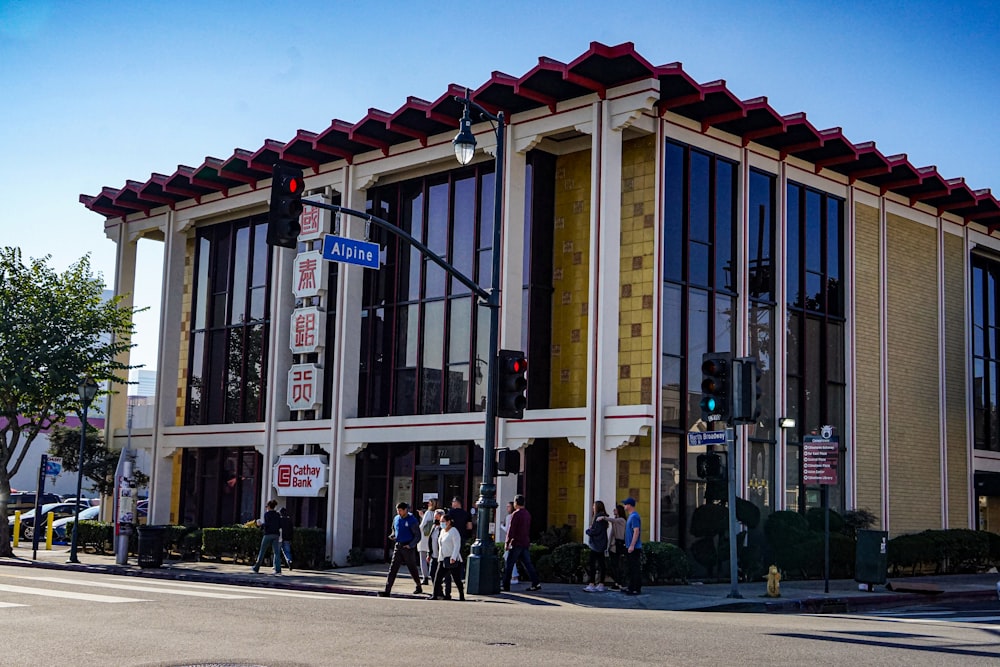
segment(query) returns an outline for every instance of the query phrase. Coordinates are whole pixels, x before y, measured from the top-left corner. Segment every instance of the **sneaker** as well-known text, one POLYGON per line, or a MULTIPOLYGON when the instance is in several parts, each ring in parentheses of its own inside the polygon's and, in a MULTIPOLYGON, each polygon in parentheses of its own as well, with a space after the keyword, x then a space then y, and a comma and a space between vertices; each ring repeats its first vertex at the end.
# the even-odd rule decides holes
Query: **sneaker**
POLYGON ((526 590, 530 592, 533 591, 537 591, 542 589, 540 588, 542 588, 540 584, 534 584, 530 586, 526 589, 526 590))
POLYGON ((592 584, 588 584, 583 590, 586 592, 595 592, 599 589, 592 584))
POLYGON ((606 591, 606 587, 602 584, 598 584, 595 589, 595 592, 604 592, 606 591))
POLYGON ((613 591, 617 591, 620 590, 620 586, 616 583, 611 583, 608 588, 613 591))
POLYGON ((518 584, 520 583, 518 577, 517 579, 516 577, 511 579, 511 584, 518 584))
POLYGON ((272 575, 279 576, 281 575, 281 572, 276 570, 272 570, 271 573, 272 575))
POLYGON ((259 570, 257 566, 252 566, 251 569, 251 571, 255 574, 259 573, 259 570))
POLYGON ((419 595, 423 594, 423 591, 422 586, 418 585, 415 589, 413 593, 415 595, 419 595))
POLYGON ((385 591, 378 591, 377 594, 378 597, 389 597, 389 592, 385 591))

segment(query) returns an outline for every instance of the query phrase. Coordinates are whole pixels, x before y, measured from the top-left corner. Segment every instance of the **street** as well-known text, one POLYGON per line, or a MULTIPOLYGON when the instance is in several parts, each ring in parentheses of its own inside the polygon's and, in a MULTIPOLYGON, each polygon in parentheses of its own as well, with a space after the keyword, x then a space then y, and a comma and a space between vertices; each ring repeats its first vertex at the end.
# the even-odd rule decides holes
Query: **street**
POLYGON ((1000 655, 1000 603, 994 602, 841 615, 687 612, 599 609, 540 596, 518 599, 484 598, 467 603, 307 592, 229 585, 115 576, 83 572, 0 568, 0 621, 5 640, 0 665, 156 665, 225 664, 277 666, 402 664, 413 665, 485 664, 558 665, 599 662, 642 665, 765 664, 769 665, 840 664, 888 665, 995 664, 1000 655))

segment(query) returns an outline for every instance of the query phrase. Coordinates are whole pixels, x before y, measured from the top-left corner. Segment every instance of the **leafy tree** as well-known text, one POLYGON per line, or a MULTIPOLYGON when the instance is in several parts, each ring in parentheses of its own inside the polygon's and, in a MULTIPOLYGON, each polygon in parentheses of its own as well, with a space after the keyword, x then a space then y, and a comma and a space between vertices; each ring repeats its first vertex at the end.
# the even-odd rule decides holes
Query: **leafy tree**
MULTIPOLYGON (((120 356, 132 347, 132 311, 120 304, 122 296, 102 301, 103 280, 92 273, 88 254, 60 274, 48 266, 49 256, 24 262, 19 248, 0 247, 0 515, 6 518, 10 489, 10 478, 17 473, 39 432, 64 422, 67 413, 83 411, 77 388, 81 379, 88 374, 100 384, 108 382, 125 383, 129 366, 120 361, 120 356)), ((12 556, 8 522, 0 520, 0 556, 12 556)))
MULTIPOLYGON (((113 496, 115 483, 114 476, 120 456, 120 452, 111 450, 105 445, 103 435, 95 428, 88 424, 84 448, 83 476, 91 482, 100 496, 113 496)), ((79 470, 79 459, 80 428, 70 428, 57 425, 52 428, 49 434, 49 454, 62 458, 62 468, 68 472, 75 472, 79 470)), ((148 485, 148 476, 134 467, 133 479, 136 486, 142 488, 148 485)))

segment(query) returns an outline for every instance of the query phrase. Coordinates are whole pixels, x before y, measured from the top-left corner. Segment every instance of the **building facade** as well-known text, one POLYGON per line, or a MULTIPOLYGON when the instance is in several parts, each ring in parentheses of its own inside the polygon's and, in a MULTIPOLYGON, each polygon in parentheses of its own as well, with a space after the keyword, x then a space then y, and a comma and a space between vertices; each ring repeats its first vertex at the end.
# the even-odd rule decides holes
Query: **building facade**
MULTIPOLYGON (((502 246, 492 247, 495 135, 486 122, 474 125, 481 149, 470 166, 458 166, 451 151, 465 90, 453 86, 434 102, 411 98, 395 112, 372 110, 356 124, 336 120, 319 133, 300 131, 287 143, 275 142, 80 199, 105 219, 105 231, 118 245, 117 291, 131 292, 138 238, 165 242, 155 425, 131 436, 152 455, 151 520, 221 526, 255 517, 271 496, 293 508, 300 523, 325 529, 332 561, 343 563, 350 548, 381 551, 395 502, 457 497, 474 506, 482 476, 488 313, 467 287, 397 237, 356 217, 329 215, 307 206, 298 249, 272 248, 265 243, 271 167, 277 160, 304 167, 306 193, 389 220, 485 287, 494 251, 502 254, 501 347, 528 352, 528 407, 523 420, 499 420, 499 446, 521 451, 521 473, 498 478, 499 501, 524 491, 538 531, 565 524, 581 540, 592 502, 636 497, 647 538, 688 546, 691 514, 706 499, 687 434, 705 430, 699 409, 702 353, 724 352, 757 357, 764 387, 760 420, 736 429, 738 492, 765 512, 818 506, 821 488, 804 482, 803 449, 818 438, 837 444, 837 482, 829 488, 833 509, 868 509, 891 534, 945 527, 1000 528, 1000 429, 997 425, 997 280, 1000 274, 1000 203, 988 192, 845 138, 838 128, 816 130, 802 113, 781 116, 764 99, 738 100, 722 82, 696 83, 676 64, 652 66, 629 45, 595 44, 569 64, 545 58, 520 78, 499 73, 470 93, 473 101, 507 116, 503 181, 502 246), (378 270, 321 259, 324 232, 380 246, 378 270)), ((124 402, 110 404, 110 429, 120 439, 124 425, 124 402)))

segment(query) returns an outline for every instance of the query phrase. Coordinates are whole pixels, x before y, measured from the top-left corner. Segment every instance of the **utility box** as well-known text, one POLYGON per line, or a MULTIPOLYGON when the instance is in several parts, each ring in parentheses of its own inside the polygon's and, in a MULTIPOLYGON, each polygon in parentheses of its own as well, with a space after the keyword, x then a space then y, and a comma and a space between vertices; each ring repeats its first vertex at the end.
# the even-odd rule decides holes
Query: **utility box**
POLYGON ((888 535, 887 531, 859 530, 856 547, 856 558, 855 581, 866 584, 885 584, 887 580, 887 547, 888 535))

